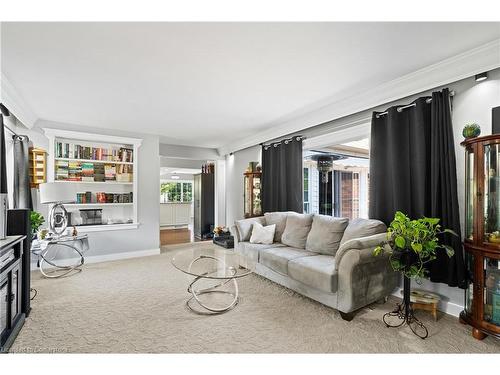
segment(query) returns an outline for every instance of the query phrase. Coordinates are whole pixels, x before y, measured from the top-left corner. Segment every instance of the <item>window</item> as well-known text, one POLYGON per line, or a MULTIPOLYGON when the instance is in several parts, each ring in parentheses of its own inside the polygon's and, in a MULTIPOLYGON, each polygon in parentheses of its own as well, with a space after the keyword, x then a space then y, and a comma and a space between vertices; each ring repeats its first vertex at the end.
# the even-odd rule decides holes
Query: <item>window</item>
POLYGON ((166 182, 161 184, 160 188, 160 192, 161 202, 192 202, 192 182, 166 182))
POLYGON ((303 209, 304 213, 309 213, 310 209, 309 198, 309 168, 304 168, 303 174, 304 178, 303 185, 303 191, 304 195, 303 200, 303 209))
POLYGON ((303 171, 303 209, 304 213, 317 213, 353 219, 358 217, 367 218, 369 201, 369 139, 365 138, 360 140, 336 145, 326 146, 324 151, 304 150, 303 171), (326 172, 319 172, 317 163, 318 155, 331 157, 332 165, 331 170, 326 172))

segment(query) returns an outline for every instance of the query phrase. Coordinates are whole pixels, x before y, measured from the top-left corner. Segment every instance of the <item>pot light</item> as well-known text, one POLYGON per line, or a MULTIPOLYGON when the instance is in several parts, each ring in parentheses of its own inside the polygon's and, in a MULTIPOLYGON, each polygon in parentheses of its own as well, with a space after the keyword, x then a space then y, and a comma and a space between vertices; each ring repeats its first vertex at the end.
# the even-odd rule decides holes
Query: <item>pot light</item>
POLYGON ((475 80, 476 82, 480 82, 486 80, 488 77, 488 73, 486 72, 485 72, 475 75, 475 80))

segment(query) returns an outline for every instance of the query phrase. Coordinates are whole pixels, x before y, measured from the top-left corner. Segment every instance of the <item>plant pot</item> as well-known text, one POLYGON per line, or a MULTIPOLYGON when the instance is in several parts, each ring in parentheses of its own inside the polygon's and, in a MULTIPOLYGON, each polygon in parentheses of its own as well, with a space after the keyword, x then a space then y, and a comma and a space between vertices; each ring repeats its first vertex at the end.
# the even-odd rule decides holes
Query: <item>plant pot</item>
POLYGON ((397 260, 402 264, 403 264, 408 268, 417 263, 418 263, 419 259, 418 255, 411 249, 397 249, 395 250, 394 250, 392 255, 393 259, 397 260))
POLYGON ((470 125, 466 125, 463 129, 462 135, 467 139, 474 138, 480 135, 481 131, 480 127, 476 124, 472 124, 470 125))

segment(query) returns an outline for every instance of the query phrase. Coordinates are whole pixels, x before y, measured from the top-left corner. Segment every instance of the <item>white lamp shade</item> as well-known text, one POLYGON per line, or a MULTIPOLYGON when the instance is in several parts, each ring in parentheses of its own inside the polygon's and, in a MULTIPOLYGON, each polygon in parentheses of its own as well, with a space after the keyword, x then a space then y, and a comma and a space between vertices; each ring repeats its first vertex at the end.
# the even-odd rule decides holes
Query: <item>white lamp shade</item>
POLYGON ((72 190, 67 188, 69 187, 62 183, 50 182, 52 183, 44 183, 39 185, 40 191, 40 203, 44 204, 61 203, 70 203, 75 201, 75 196, 72 190))

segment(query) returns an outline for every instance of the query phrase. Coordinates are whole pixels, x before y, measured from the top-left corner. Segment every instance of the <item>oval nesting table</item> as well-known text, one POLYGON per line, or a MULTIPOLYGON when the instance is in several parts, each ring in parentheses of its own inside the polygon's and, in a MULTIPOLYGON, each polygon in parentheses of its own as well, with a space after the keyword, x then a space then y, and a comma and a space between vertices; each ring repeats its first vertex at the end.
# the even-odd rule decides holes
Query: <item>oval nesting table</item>
POLYGON ((207 248, 193 248, 186 250, 182 250, 173 257, 171 261, 174 267, 188 275, 194 276, 194 280, 188 285, 187 292, 192 295, 186 302, 186 306, 192 311, 198 314, 211 315, 224 313, 234 308, 239 303, 239 292, 237 279, 251 274, 255 268, 255 262, 242 255, 231 250, 207 248), (203 300, 202 295, 212 296, 217 295, 229 296, 229 299, 220 306, 215 306, 208 302, 203 300), (203 280, 213 280, 217 283, 212 286, 199 289, 195 285, 203 280), (223 287, 227 284, 231 284, 233 290, 224 290, 223 287), (197 302, 198 308, 193 306, 193 302, 197 302))

